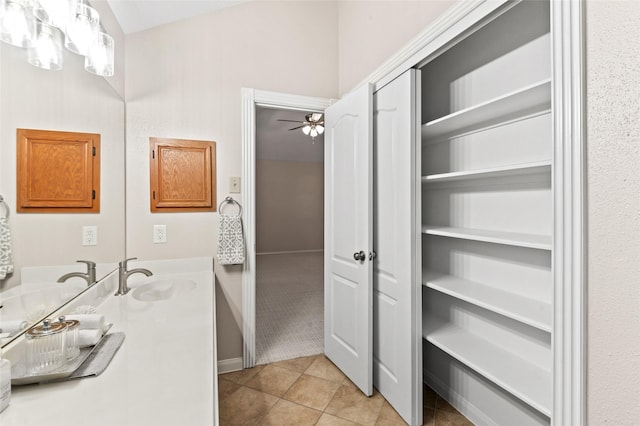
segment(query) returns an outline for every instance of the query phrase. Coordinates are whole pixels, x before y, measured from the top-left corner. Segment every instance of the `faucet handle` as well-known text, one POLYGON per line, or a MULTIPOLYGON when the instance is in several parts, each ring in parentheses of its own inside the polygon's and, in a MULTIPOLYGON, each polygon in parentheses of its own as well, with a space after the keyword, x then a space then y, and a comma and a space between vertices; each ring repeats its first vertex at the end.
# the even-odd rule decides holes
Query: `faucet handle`
POLYGON ((128 261, 133 260, 137 260, 137 257, 132 257, 134 258, 128 258, 120 262, 119 263, 120 268, 122 268, 126 269, 128 261))
POLYGON ((96 268, 96 263, 92 261, 82 260, 78 260, 75 262, 80 263, 84 263, 87 265, 87 269, 88 271, 96 268))

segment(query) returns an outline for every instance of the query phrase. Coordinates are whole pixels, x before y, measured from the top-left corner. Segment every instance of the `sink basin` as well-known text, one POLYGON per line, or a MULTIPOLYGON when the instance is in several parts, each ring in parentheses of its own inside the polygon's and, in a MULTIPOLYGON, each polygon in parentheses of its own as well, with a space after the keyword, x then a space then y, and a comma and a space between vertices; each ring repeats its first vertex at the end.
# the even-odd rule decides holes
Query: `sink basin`
POLYGON ((132 294, 133 298, 140 301, 152 302, 168 300, 172 299, 192 290, 196 288, 196 282, 189 280, 156 280, 140 285, 133 289, 132 294))

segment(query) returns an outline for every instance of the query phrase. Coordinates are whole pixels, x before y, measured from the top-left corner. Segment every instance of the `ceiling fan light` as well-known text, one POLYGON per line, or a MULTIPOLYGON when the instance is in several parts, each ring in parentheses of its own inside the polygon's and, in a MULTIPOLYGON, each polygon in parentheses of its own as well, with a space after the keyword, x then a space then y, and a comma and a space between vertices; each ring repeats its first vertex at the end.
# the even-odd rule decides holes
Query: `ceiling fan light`
POLYGON ((312 129, 311 130, 311 126, 307 125, 306 125, 302 128, 302 132, 306 135, 309 135, 312 129))
POLYGON ((316 129, 318 133, 319 134, 323 134, 325 129, 324 130, 324 126, 320 125, 316 125, 316 129))
POLYGON ((315 127, 312 127, 310 131, 310 135, 312 138, 316 138, 314 137, 318 136, 318 132, 315 127))

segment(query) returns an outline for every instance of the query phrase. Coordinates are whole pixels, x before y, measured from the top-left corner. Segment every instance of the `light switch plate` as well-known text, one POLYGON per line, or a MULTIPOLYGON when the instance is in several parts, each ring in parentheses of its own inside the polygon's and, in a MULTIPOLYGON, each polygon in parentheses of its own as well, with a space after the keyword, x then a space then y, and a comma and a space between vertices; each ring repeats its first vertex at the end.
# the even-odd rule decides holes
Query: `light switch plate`
POLYGON ((97 226, 82 226, 82 246, 93 246, 97 245, 97 226))
POLYGON ((232 193, 240 193, 240 177, 230 177, 230 187, 229 192, 232 193))
POLYGON ((166 225, 154 225, 153 228, 153 242, 154 244, 161 243, 166 243, 167 241, 167 234, 166 225))

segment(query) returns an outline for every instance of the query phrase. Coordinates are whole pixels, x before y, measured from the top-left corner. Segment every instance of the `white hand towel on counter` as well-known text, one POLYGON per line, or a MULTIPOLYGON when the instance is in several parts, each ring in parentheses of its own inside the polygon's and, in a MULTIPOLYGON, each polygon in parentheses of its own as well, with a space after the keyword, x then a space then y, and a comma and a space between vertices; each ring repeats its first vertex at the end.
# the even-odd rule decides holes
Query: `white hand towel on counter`
POLYGON ((14 335, 26 328, 28 324, 27 321, 21 320, 4 320, 0 322, 0 333, 9 333, 10 335, 14 335))
POLYGON ((83 330, 79 330, 78 337, 79 347, 83 348, 96 345, 103 335, 103 331, 100 329, 85 329, 83 330))
POLYGON ((13 273, 12 251, 11 237, 8 220, 6 217, 0 217, 0 280, 6 278, 7 274, 13 273))
POLYGON ((243 264, 245 257, 245 251, 242 224, 241 216, 230 216, 221 214, 220 217, 218 239, 218 260, 221 265, 230 265, 243 264))
POLYGON ((104 315, 98 314, 74 314, 65 316, 66 320, 79 320, 79 330, 97 329, 104 333, 108 327, 104 315))

